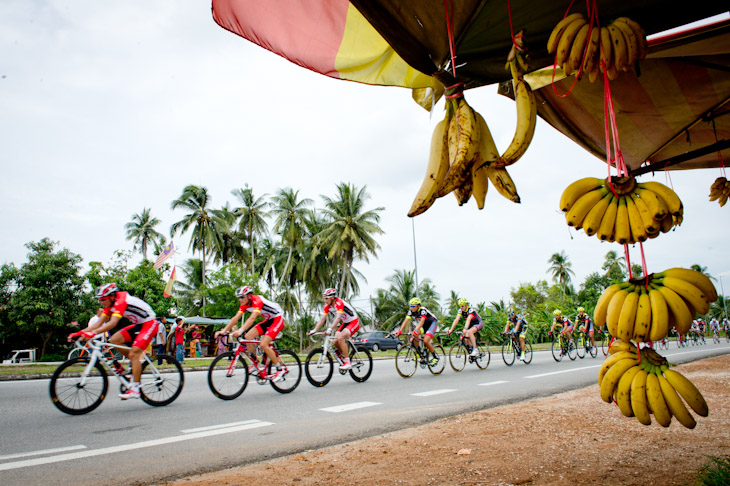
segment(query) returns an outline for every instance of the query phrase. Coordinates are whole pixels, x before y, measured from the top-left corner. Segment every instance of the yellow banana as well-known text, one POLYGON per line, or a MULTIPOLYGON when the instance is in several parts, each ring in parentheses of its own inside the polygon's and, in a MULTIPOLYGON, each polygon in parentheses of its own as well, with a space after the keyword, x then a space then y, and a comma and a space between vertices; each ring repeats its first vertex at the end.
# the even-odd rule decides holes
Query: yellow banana
POLYGON ((432 205, 436 198, 436 191, 438 187, 443 180, 449 168, 448 153, 448 139, 446 135, 446 130, 449 122, 448 117, 436 124, 432 137, 428 164, 425 177, 408 214, 409 217, 413 217, 424 212, 432 205))
POLYGON ((610 34, 606 27, 600 27, 600 39, 599 52, 600 50, 599 63, 600 71, 603 72, 607 68, 612 65, 614 61, 613 56, 613 49, 610 34))
POLYGON ((565 29, 558 42, 556 59, 556 63, 561 66, 563 65, 568 58, 575 38, 579 31, 587 22, 584 16, 583 18, 577 18, 570 23, 568 25, 565 29))
POLYGON ((636 353, 636 346, 632 342, 628 342, 622 341, 618 339, 614 339, 609 348, 609 354, 615 354, 621 351, 628 351, 636 353))
POLYGON ((639 296, 632 339, 637 342, 643 342, 648 340, 649 331, 652 321, 652 309, 650 296, 648 292, 642 289, 640 297, 639 296))
POLYGON ((611 367, 619 361, 626 359, 635 359, 638 357, 634 351, 621 351, 607 357, 601 367, 599 371, 598 378, 598 383, 600 386, 606 373, 611 367))
POLYGON ((608 206, 612 200, 613 196, 610 192, 606 191, 605 196, 593 206, 585 217, 582 226, 585 232, 589 236, 593 236, 598 231, 602 219, 608 206))
POLYGON ((645 425, 651 425, 651 417, 647 405, 646 388, 647 372, 640 368, 634 377, 631 384, 630 399, 632 410, 637 419, 641 423, 645 425))
POLYGON ((639 197, 635 194, 631 194, 630 197, 636 207, 638 211, 647 234, 648 235, 659 231, 659 226, 656 222, 653 215, 645 201, 639 197))
POLYGON ((677 331, 681 334, 686 334, 690 328, 694 314, 690 312, 688 305, 678 294, 668 287, 662 285, 658 285, 657 288, 666 301, 669 311, 673 314, 677 331))
POLYGON ((625 288, 615 293, 608 306, 606 320, 609 332, 613 336, 618 336, 618 326, 620 313, 625 299, 626 299, 630 292, 625 288))
MULTIPOLYGON (((453 192, 460 207, 468 202, 472 195, 473 179, 471 175, 467 178, 466 178, 461 186, 455 188, 453 192)), ((471 171, 471 168, 468 169, 471 171)))
POLYGON ((637 365, 628 369, 620 378, 616 390, 616 402, 622 414, 627 417, 633 417, 634 415, 631 402, 631 388, 632 382, 637 373, 643 370, 637 365))
POLYGON ((631 230, 631 237, 630 242, 633 243, 647 241, 647 231, 639 212, 639 211, 630 195, 623 196, 623 198, 626 203, 629 221, 629 225, 631 230))
POLYGON ((609 204, 603 217, 597 233, 598 237, 603 241, 614 241, 615 225, 619 202, 619 198, 614 196, 609 204))
POLYGON ((638 49, 636 36, 631 28, 625 22, 613 22, 611 25, 619 29, 623 35, 627 46, 627 56, 626 69, 631 68, 638 59, 638 49))
POLYGON ((692 382, 683 375, 671 369, 667 369, 663 372, 665 378, 697 414, 703 417, 707 417, 709 413, 709 408, 704 398, 701 393, 692 382))
POLYGON ((664 398, 658 378, 654 373, 648 373, 646 382, 647 400, 649 407, 658 423, 664 427, 668 427, 671 422, 671 415, 664 398))
POLYGON ((664 200, 670 213, 674 215, 680 215, 682 212, 682 204, 680 199, 672 189, 662 183, 654 181, 647 181, 638 185, 655 193, 664 200))
POLYGON ((568 225, 578 228, 582 228, 582 223, 588 212, 609 192, 604 186, 580 197, 566 215, 566 220, 568 225))
POLYGON ((491 183, 502 196, 516 203, 520 203, 520 198, 518 194, 514 183, 512 179, 505 168, 499 168, 487 167, 487 174, 491 183))
POLYGON ((583 195, 604 185, 604 180, 599 178, 587 177, 576 181, 567 186, 561 195, 560 206, 561 211, 565 212, 569 211, 575 202, 583 195))
POLYGON ((667 380, 663 376, 659 375, 657 377, 667 406, 672 415, 683 425, 688 428, 692 429, 696 426, 696 422, 675 390, 667 380))
POLYGON ((483 209, 489 185, 489 180, 485 166, 495 163, 499 157, 499 153, 488 126, 485 120, 481 114, 475 111, 475 116, 479 132, 479 138, 478 151, 476 155, 474 164, 472 165, 473 195, 479 209, 483 209))
POLYGON ((619 316, 616 337, 623 341, 629 341, 633 338, 633 334, 637 308, 638 306, 639 294, 635 291, 629 293, 624 300, 619 316))
POLYGON ((570 71, 565 74, 569 76, 578 70, 581 65, 581 61, 586 50, 586 44, 589 39, 588 35, 591 29, 590 24, 586 22, 579 30, 574 39, 569 53, 567 62, 569 70, 570 71))
POLYGON ((594 25, 591 30, 584 62, 583 67, 584 72, 591 74, 595 73, 596 77, 599 72, 598 67, 598 53, 600 42, 600 28, 594 25))
POLYGON ((602 399, 608 403, 610 403, 619 380, 625 372, 639 363, 635 358, 626 358, 618 361, 610 367, 603 377, 600 386, 600 394, 602 399))
POLYGON ((674 224, 673 220, 674 216, 670 214, 667 214, 660 222, 660 229, 662 233, 666 233, 670 231, 674 225, 674 224))
POLYGON ((661 198, 654 192, 644 188, 639 185, 636 190, 636 193, 641 200, 645 202, 655 220, 660 221, 667 215, 669 211, 666 204, 662 198, 661 198))
POLYGON ((637 60, 641 60, 645 58, 647 53, 648 47, 645 31, 642 29, 638 23, 631 19, 626 17, 620 17, 615 20, 618 22, 623 22, 629 25, 636 37, 638 54, 637 55, 637 60))
POLYGON ((613 50, 614 61, 613 65, 617 71, 621 71, 627 66, 628 60, 628 47, 622 32, 614 25, 609 25, 607 28, 610 34, 613 50))
POLYGON ((513 164, 519 160, 525 153, 531 142, 535 131, 537 110, 534 95, 528 84, 522 78, 512 80, 515 92, 515 100, 517 112, 517 121, 515 134, 507 150, 499 157, 499 161, 494 165, 497 167, 505 167, 513 164))
POLYGON ((569 24, 578 19, 581 18, 585 20, 585 15, 582 13, 574 13, 569 15, 564 18, 556 25, 551 34, 548 40, 547 47, 547 52, 551 54, 555 52, 557 48, 560 38, 569 24))
POLYGON ((700 289, 708 299, 711 302, 717 301, 718 296, 717 291, 709 278, 701 272, 689 269, 679 268, 671 268, 659 273, 654 274, 655 277, 674 277, 684 280, 700 289))
POLYGON ((456 109, 454 115, 450 121, 448 129, 448 143, 450 167, 445 177, 442 185, 437 192, 437 197, 444 196, 463 184, 465 179, 471 177, 471 165, 474 161, 479 144, 479 133, 474 112, 463 97, 456 101, 456 109))
POLYGON ((594 322, 596 326, 603 326, 606 322, 606 317, 607 311, 610 301, 615 294, 626 286, 623 282, 618 284, 614 284, 606 288, 598 299, 594 312, 594 322))
POLYGON ((486 167, 477 168, 478 164, 476 163, 472 165, 472 194, 477 204, 479 210, 483 209, 485 204, 485 199, 488 191, 489 183, 486 167))
POLYGON ((707 314, 709 311, 710 305, 707 298, 699 288, 684 280, 674 277, 663 277, 659 283, 673 290, 678 294, 700 314, 707 314))
POLYGON ((631 236, 628 211, 626 203, 625 196, 622 196, 619 201, 616 219, 615 230, 615 240, 621 244, 626 244, 630 242, 631 236))
POLYGON ((653 288, 649 290, 649 294, 651 307, 651 324, 647 337, 649 341, 659 341, 668 335, 669 327, 668 307, 665 299, 663 295, 659 290, 653 288))

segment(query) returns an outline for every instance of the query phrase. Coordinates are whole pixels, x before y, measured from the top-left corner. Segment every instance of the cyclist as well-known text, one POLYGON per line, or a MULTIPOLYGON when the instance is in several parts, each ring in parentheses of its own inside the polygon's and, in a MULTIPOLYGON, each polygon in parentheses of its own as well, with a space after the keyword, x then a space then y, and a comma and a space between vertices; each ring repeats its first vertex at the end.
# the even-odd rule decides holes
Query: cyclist
POLYGON ((716 317, 712 317, 710 321, 709 326, 710 329, 713 333, 713 339, 715 334, 719 337, 720 335, 720 327, 719 322, 716 317))
POLYGON ((471 356, 479 356, 479 351, 477 347, 477 333, 483 326, 483 321, 474 307, 470 307, 468 300, 464 298, 460 298, 457 302, 459 309, 451 327, 446 333, 450 336, 462 316, 465 320, 463 331, 463 337, 468 338, 472 347, 471 356))
POLYGON ((342 355, 344 359, 344 363, 340 366, 340 370, 350 370, 352 367, 347 346, 348 340, 358 332, 360 325, 358 315, 351 305, 337 296, 337 290, 333 288, 328 288, 323 293, 325 305, 324 310, 324 314, 315 327, 306 334, 310 335, 317 332, 324 323, 329 315, 335 313, 331 326, 326 329, 325 333, 329 335, 336 329, 335 338, 335 345, 342 355))
POLYGON ((705 341, 706 343, 705 338, 706 324, 704 320, 701 318, 697 320, 698 324, 698 331, 699 337, 704 345, 705 341))
MULTIPOLYGON (((141 364, 145 351, 156 334, 159 325, 155 313, 149 305, 141 299, 131 296, 128 292, 120 291, 115 282, 98 286, 95 295, 104 310, 97 321, 81 331, 69 335, 68 340, 78 337, 86 340, 115 328, 122 318, 127 318, 132 324, 116 332, 108 341, 113 344, 130 346, 129 350, 118 348, 119 352, 130 360, 132 372, 132 385, 126 392, 119 395, 122 400, 133 399, 138 399, 140 395, 139 389, 141 374, 141 364)), ((119 363, 115 361, 113 363, 118 372, 125 373, 119 363)))
MULTIPOLYGON (((283 311, 279 305, 259 295, 254 294, 252 286, 239 287, 234 293, 241 304, 238 311, 224 328, 214 333, 214 339, 221 335, 225 335, 239 322, 246 311, 250 312, 249 316, 239 329, 232 333, 233 338, 237 338, 245 332, 245 339, 252 340, 261 336, 260 343, 261 347, 271 361, 276 367, 276 372, 268 378, 274 382, 279 382, 288 371, 282 367, 283 363, 271 347, 271 344, 283 330, 285 326, 283 311), (254 326, 258 317, 262 316, 263 320, 254 326)), ((249 366, 249 373, 257 373, 257 366, 258 361, 253 343, 246 343, 246 350, 254 364, 249 366)), ((259 378, 267 378, 265 375, 259 378)))
POLYGON ((524 361, 525 338, 528 326, 524 316, 518 314, 512 309, 509 314, 508 319, 503 332, 506 334, 509 333, 519 337, 520 347, 520 360, 524 361), (513 326, 511 331, 509 331, 509 326, 513 326))
POLYGON ((722 325, 726 333, 726 339, 730 339, 730 321, 726 316, 723 320, 723 321, 722 325))
POLYGON ((576 326, 579 326, 579 330, 585 333, 590 337, 591 347, 589 350, 589 353, 595 345, 594 326, 592 321, 589 316, 585 313, 585 309, 582 306, 577 309, 578 313, 575 320, 576 326))
POLYGON ((432 339, 438 328, 438 318, 430 311, 421 305, 421 300, 415 296, 409 303, 409 310, 399 330, 394 333, 396 336, 400 336, 411 319, 417 319, 416 327, 413 332, 414 337, 418 336, 420 330, 422 329, 424 335, 423 340, 426 347, 433 357, 430 362, 430 366, 434 366, 438 363, 439 359, 432 344, 432 339))
MULTIPOLYGON (((560 309, 556 309, 553 311, 554 319, 549 333, 553 334, 555 328, 558 327, 560 331, 564 336, 566 343, 573 339, 572 335, 573 327, 572 322, 567 318, 562 316, 562 313, 560 309)), ((566 353, 564 350, 561 350, 561 355, 566 353)))

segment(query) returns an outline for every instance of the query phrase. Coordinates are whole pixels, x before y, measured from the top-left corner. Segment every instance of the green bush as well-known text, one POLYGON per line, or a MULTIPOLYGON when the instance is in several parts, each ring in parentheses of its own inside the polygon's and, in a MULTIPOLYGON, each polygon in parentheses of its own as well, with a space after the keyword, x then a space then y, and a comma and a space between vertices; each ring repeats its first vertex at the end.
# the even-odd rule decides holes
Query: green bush
POLYGON ((701 468, 697 476, 697 480, 695 484, 698 486, 724 486, 730 484, 730 456, 726 457, 709 457, 710 462, 701 468))
POLYGON ((64 361, 67 359, 67 355, 65 354, 54 353, 50 353, 45 355, 38 360, 40 362, 57 362, 64 361))

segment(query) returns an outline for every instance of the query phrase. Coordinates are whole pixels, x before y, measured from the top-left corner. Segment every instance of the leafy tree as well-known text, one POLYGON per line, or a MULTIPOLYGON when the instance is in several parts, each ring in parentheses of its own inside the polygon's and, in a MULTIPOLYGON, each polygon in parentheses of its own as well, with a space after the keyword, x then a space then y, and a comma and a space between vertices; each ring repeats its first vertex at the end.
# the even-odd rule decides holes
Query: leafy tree
POLYGON ((278 295, 280 287, 284 280, 290 278, 289 272, 293 253, 303 234, 304 219, 306 216, 306 207, 312 204, 312 200, 307 198, 300 200, 298 198, 299 191, 295 191, 290 188, 282 189, 273 197, 272 204, 272 214, 276 217, 273 230, 280 233, 282 239, 282 243, 288 247, 288 256, 280 275, 279 279, 275 292, 278 295))
POLYGON ((154 245, 162 238, 162 234, 156 231, 155 227, 160 224, 160 219, 152 217, 148 208, 143 208, 142 213, 132 214, 132 221, 125 225, 127 240, 133 240, 135 250, 139 249, 146 261, 147 257, 147 251, 150 244, 154 245))
POLYGON ((596 272, 591 272, 586 278, 582 284, 577 296, 577 300, 579 304, 586 308, 586 312, 592 312, 598 300, 605 289, 609 285, 609 281, 607 277, 596 272))
POLYGON ((238 287, 249 285, 253 287, 255 292, 260 294, 262 290, 258 288, 259 275, 248 275, 239 265, 229 264, 212 273, 209 280, 209 285, 205 292, 207 296, 206 303, 207 301, 206 314, 211 316, 229 318, 236 314, 239 308, 240 304, 238 300, 235 296, 235 291, 238 287))
POLYGON ((638 264, 633 264, 631 265, 632 275, 634 278, 638 278, 642 276, 643 274, 643 269, 642 265, 638 264))
POLYGON ((548 262, 550 266, 547 273, 551 273, 553 280, 559 284, 563 289, 564 293, 567 293, 570 287, 574 273, 571 268, 572 266, 567 255, 562 251, 559 253, 555 253, 549 258, 548 262))
POLYGON ((627 274, 626 260, 623 256, 619 256, 617 252, 612 250, 605 255, 605 259, 601 269, 604 271, 610 285, 622 282, 626 280, 627 274))
POLYGON ((180 267, 181 272, 184 277, 182 281, 178 280, 176 287, 178 290, 180 311, 187 315, 195 315, 204 314, 203 309, 205 295, 204 276, 204 265, 202 260, 192 258, 185 261, 180 267))
POLYGON ((526 283, 520 284, 519 288, 510 290, 510 296, 516 311, 522 313, 543 309, 548 299, 548 292, 549 286, 545 280, 540 280, 536 284, 526 283))
POLYGON ((409 301, 418 295, 425 306, 441 318, 437 294, 431 285, 428 278, 419 283, 420 292, 416 293, 415 271, 395 270, 394 274, 385 279, 391 284, 388 290, 378 289, 377 296, 374 301, 374 310, 377 321, 382 323, 382 329, 389 330, 395 330, 403 320, 409 308, 409 301))
POLYGON ((253 189, 246 184, 244 188, 234 189, 232 193, 242 205, 234 209, 234 213, 238 216, 239 232, 245 236, 248 243, 251 254, 251 267, 254 268, 255 254, 255 249, 254 240, 258 237, 265 237, 268 231, 268 224, 266 220, 268 213, 265 209, 270 206, 265 200, 266 194, 258 198, 254 196, 253 189))

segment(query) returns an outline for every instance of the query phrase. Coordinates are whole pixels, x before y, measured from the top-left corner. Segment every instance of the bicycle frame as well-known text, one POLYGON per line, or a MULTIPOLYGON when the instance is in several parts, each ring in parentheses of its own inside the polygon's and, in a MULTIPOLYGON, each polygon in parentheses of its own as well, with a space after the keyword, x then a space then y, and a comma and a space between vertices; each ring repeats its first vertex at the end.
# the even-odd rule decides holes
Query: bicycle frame
MULTIPOLYGON (((323 350, 316 363, 319 368, 324 362, 325 358, 328 354, 334 357, 339 365, 345 364, 341 353, 334 344, 335 338, 334 336, 323 332, 319 332, 311 335, 313 336, 320 335, 324 336, 322 346, 323 350)), ((352 350, 355 356, 358 356, 357 348, 351 337, 345 340, 350 344, 352 350)))
MULTIPOLYGON (((235 367, 236 360, 241 356, 245 359, 245 361, 252 364, 257 370, 258 380, 263 380, 263 376, 265 376, 269 357, 263 350, 260 344, 260 339, 245 339, 238 337, 238 344, 234 352, 234 359, 232 359, 229 368, 228 375, 230 376, 235 367), (262 358, 254 361, 246 351, 246 344, 254 344, 254 353, 262 358)), ((270 346, 277 358, 279 357, 277 346, 275 341, 272 341, 270 346)))
MULTIPOLYGON (((125 350, 129 351, 132 348, 103 341, 103 336, 98 336, 88 340, 82 346, 77 340, 74 347, 89 350, 89 356, 80 385, 82 386, 86 384, 86 380, 93 370, 96 363, 101 362, 121 383, 124 387, 129 388, 132 386, 132 381, 121 374, 118 371, 113 365, 113 360, 105 356, 103 352, 103 348, 109 348, 125 350)), ((155 376, 155 383, 159 378, 160 373, 149 358, 145 352, 143 355, 144 359, 155 376)))

